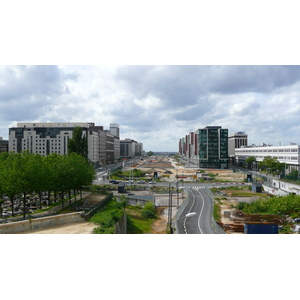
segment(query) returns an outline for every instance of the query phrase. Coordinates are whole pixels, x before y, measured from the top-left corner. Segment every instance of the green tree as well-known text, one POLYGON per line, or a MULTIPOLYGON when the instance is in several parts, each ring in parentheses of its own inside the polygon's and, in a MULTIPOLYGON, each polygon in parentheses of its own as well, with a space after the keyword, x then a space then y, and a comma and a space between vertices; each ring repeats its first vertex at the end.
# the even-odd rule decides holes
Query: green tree
POLYGON ((20 171, 21 165, 20 156, 18 153, 10 152, 9 154, 4 161, 3 160, 1 166, 2 164, 1 178, 2 190, 9 198, 11 202, 12 206, 12 216, 14 216, 14 196, 22 193, 20 181, 20 171))
POLYGON ((152 151, 150 151, 146 153, 148 154, 146 155, 150 156, 154 155, 154 152, 152 151))
POLYGON ((256 161, 256 158, 252 156, 247 158, 245 159, 247 160, 245 160, 248 166, 248 168, 251 168, 253 163, 256 161))
POLYGON ((75 127, 74 131, 73 132, 73 138, 68 140, 68 150, 69 154, 74 153, 76 153, 86 158, 88 157, 88 148, 87 137, 83 132, 81 127, 75 127))

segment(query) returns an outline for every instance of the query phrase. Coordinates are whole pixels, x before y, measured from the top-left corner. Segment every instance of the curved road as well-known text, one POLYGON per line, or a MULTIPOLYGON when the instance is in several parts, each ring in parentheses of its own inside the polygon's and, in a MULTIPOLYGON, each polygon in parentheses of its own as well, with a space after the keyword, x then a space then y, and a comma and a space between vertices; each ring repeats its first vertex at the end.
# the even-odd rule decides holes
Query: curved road
POLYGON ((210 197, 208 196, 206 188, 194 188, 190 187, 187 189, 188 195, 188 201, 187 205, 180 216, 177 221, 177 229, 179 234, 216 234, 211 224, 212 213, 213 209, 213 204, 210 197), (189 218, 183 217, 190 212, 196 212, 197 214, 189 218))

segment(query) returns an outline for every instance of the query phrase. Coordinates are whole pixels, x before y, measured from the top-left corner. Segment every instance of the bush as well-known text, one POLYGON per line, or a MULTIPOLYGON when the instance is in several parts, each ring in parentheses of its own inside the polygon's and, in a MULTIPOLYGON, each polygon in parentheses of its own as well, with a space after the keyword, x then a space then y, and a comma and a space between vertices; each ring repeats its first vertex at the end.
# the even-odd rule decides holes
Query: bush
POLYGON ((151 219, 155 219, 156 217, 156 213, 152 212, 154 211, 148 210, 143 210, 142 213, 142 217, 144 218, 151 219))
POLYGON ((142 217, 147 218, 155 218, 157 217, 157 213, 154 205, 152 202, 147 202, 144 207, 142 211, 142 217))

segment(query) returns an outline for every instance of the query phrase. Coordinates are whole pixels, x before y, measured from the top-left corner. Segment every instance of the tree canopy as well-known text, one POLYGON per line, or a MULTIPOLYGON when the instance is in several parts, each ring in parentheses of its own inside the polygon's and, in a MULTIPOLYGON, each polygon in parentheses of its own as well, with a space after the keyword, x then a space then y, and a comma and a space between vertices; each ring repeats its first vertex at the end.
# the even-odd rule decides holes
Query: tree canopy
POLYGON ((68 150, 69 154, 74 153, 76 153, 86 158, 88 157, 88 146, 87 137, 83 132, 81 127, 75 127, 74 131, 73 132, 73 138, 69 139, 68 144, 68 150))

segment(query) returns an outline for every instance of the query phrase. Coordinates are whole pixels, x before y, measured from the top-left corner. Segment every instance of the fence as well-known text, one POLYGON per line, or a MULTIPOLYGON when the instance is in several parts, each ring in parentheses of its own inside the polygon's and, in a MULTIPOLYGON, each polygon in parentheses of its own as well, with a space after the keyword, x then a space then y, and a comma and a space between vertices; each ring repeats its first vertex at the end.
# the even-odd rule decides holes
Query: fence
POLYGON ((90 209, 85 209, 85 210, 83 214, 83 218, 86 220, 90 219, 93 215, 99 212, 108 202, 109 201, 113 198, 113 194, 111 193, 109 193, 103 200, 94 206, 90 209))

